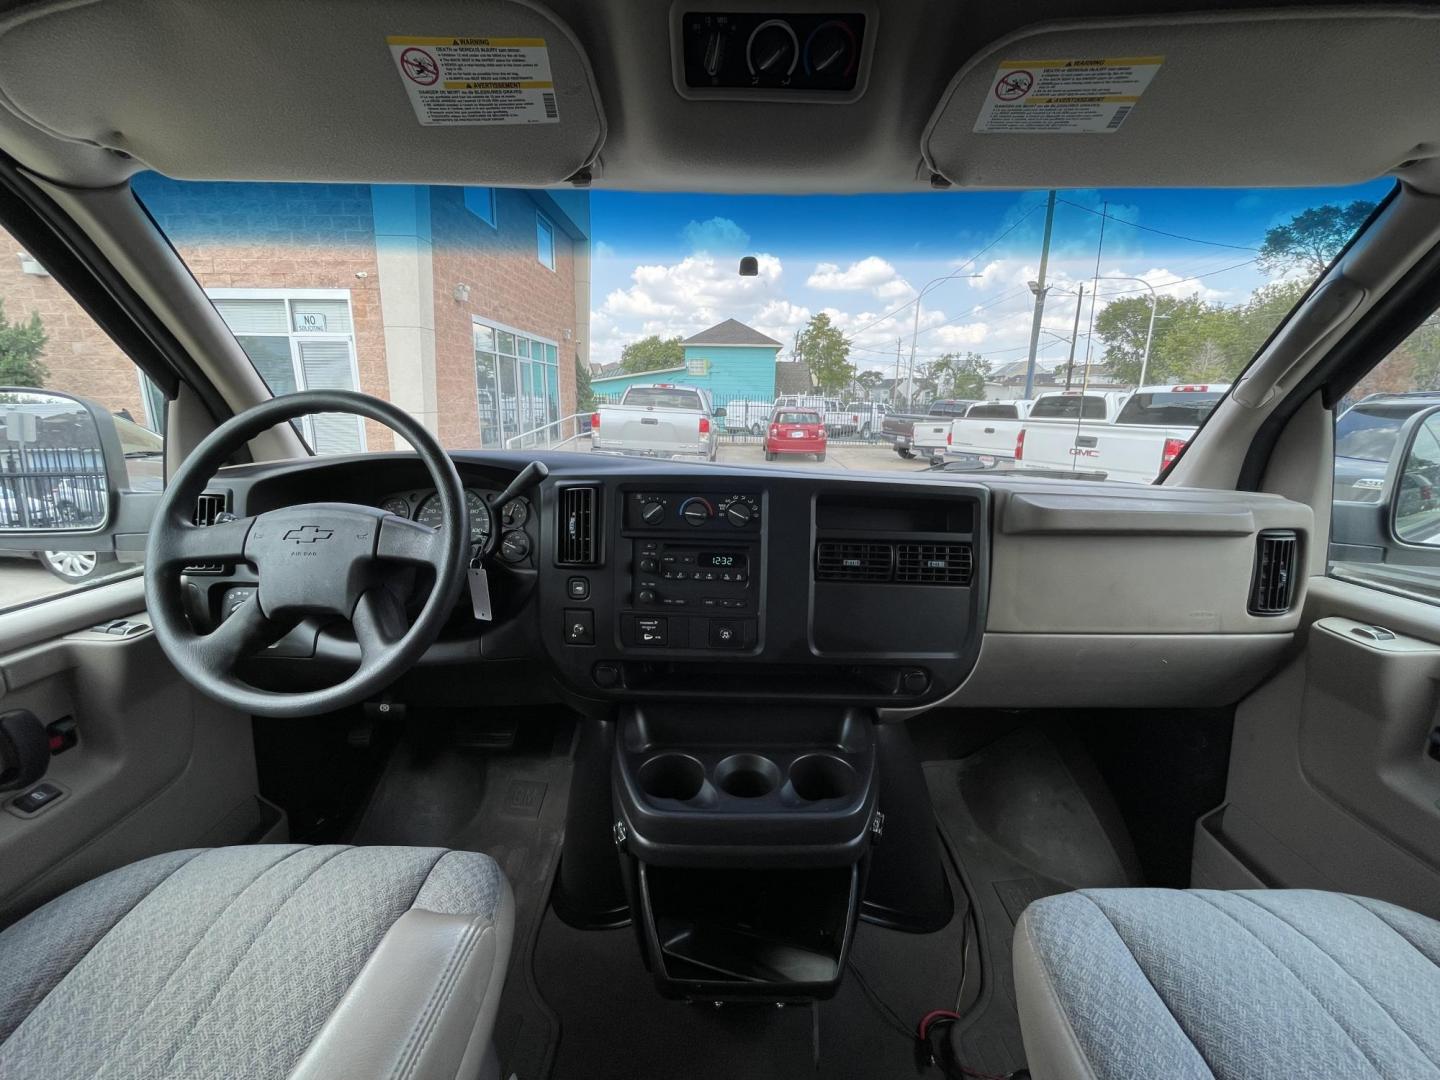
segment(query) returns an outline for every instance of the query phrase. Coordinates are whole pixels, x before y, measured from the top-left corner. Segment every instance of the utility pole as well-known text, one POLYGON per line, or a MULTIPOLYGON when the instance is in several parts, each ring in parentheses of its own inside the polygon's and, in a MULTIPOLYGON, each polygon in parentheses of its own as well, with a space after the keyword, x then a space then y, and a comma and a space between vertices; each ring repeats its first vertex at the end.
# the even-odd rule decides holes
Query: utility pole
POLYGON ((899 378, 902 360, 902 339, 897 336, 897 345, 894 376, 890 397, 890 405, 893 410, 896 406, 896 399, 899 383, 899 378))
POLYGON ((1033 397, 1035 372, 1039 339, 1047 290, 1046 276, 1056 198, 1056 191, 1052 189, 1048 195, 1041 257, 1037 282, 1030 284, 1036 298, 1030 340, 1024 395, 1027 400, 1033 397))
POLYGON ((1078 296, 1066 369, 1065 390, 1070 391, 1072 387, 1073 367, 1076 344, 1078 337, 1078 325, 1083 304, 1084 286, 1081 282, 1078 291, 1078 296))

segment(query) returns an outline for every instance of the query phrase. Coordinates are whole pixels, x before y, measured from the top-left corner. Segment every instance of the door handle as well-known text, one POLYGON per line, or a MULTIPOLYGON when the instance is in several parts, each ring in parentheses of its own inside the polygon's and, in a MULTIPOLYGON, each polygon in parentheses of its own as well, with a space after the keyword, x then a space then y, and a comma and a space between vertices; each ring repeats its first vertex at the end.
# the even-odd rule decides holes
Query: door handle
POLYGON ((1092 448, 1096 446, 1099 438, 1095 436, 1077 436, 1076 441, 1076 445, 1081 447, 1092 448))
POLYGON ((983 429, 985 434, 994 434, 996 430, 992 427, 987 427, 983 429))

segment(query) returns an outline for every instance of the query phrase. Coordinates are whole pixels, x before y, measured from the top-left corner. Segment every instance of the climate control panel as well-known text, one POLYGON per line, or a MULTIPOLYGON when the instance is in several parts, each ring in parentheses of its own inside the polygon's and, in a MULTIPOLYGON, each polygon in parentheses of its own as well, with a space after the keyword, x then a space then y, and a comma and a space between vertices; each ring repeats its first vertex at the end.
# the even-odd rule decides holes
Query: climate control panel
POLYGON ((631 492, 626 497, 625 520, 626 528, 640 530, 697 530, 727 532, 757 532, 761 525, 761 502, 759 496, 751 493, 697 494, 678 492, 631 492))

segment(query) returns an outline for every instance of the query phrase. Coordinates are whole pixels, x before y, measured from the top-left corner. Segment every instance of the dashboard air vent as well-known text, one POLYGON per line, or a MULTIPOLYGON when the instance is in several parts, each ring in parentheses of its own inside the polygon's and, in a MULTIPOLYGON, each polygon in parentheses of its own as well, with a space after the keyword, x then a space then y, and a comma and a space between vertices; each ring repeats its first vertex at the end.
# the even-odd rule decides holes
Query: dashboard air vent
POLYGON ((1284 614, 1290 610, 1293 600, 1298 544, 1297 533, 1287 530, 1266 530, 1258 534, 1256 555, 1248 610, 1251 614, 1267 616, 1284 614))
POLYGON ((964 586, 970 583, 972 572, 972 552, 969 544, 925 543, 899 543, 896 550, 896 581, 922 584, 964 586))
POLYGON ((820 541, 816 549, 816 579, 822 581, 874 582, 891 580, 893 548, 888 544, 860 542, 820 541))
POLYGON ((571 487, 560 490, 559 507, 559 521, 558 564, 591 567, 597 563, 597 511, 598 493, 594 487, 571 487))
MULTIPOLYGON (((197 497, 193 520, 197 526, 209 526, 214 524, 217 517, 227 509, 227 495, 222 492, 205 492, 197 497)), ((211 574, 224 574, 225 566, 217 563, 205 563, 186 566, 183 572, 196 575, 211 574)))

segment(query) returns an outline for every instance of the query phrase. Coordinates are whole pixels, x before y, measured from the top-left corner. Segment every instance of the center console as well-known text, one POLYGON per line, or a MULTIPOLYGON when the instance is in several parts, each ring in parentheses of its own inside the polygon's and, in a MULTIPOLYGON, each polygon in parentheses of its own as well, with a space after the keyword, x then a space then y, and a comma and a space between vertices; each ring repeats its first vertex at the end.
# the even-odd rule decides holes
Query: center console
POLYGON ((987 587, 988 492, 964 483, 797 473, 717 474, 700 467, 671 467, 661 476, 621 464, 593 480, 567 478, 546 492, 542 512, 554 515, 540 588, 542 637, 568 689, 588 713, 577 749, 555 905, 562 918, 581 927, 629 922, 662 994, 700 1000, 807 1000, 831 996, 839 985, 857 919, 924 933, 947 924, 953 907, 923 776, 903 724, 881 722, 879 708, 920 706, 948 693, 967 677, 978 653, 987 587))

